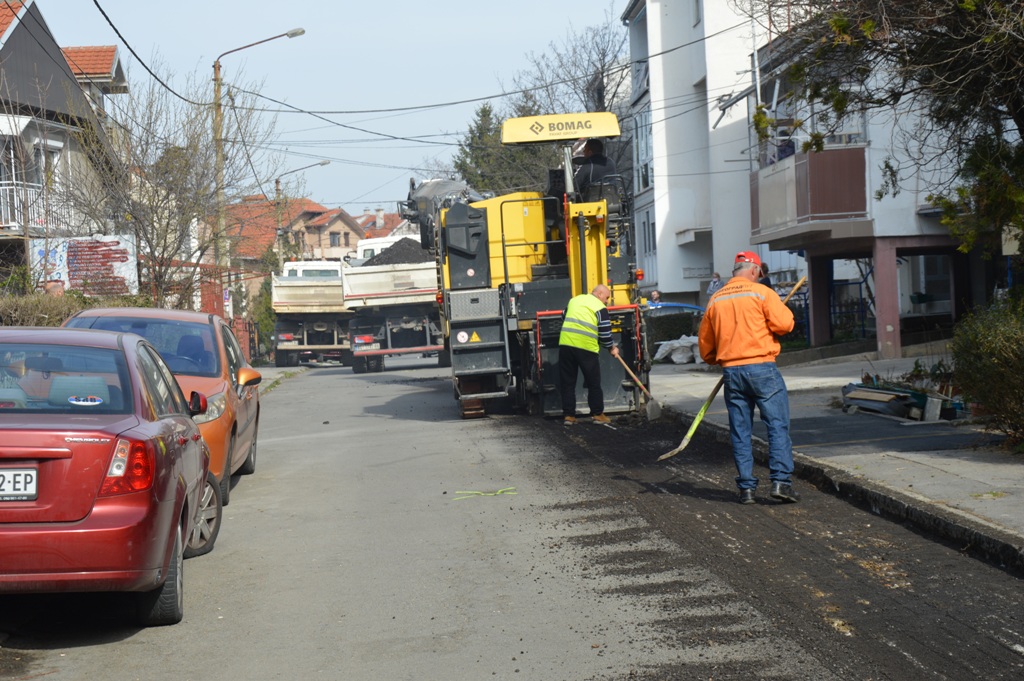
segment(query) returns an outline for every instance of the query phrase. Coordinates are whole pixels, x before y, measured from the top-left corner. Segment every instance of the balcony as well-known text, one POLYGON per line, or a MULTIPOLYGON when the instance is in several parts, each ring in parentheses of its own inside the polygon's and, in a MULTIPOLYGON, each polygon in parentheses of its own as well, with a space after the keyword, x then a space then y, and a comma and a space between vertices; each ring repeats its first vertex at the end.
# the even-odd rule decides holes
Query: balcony
POLYGON ((799 248, 811 241, 869 238, 873 235, 873 224, 868 212, 868 194, 866 164, 866 148, 862 146, 848 146, 811 153, 798 152, 750 175, 750 191, 752 227, 752 244, 770 244, 773 250, 799 248))
POLYGON ((24 225, 28 227, 30 234, 50 233, 54 234, 65 233, 72 226, 73 210, 65 203, 54 200, 46 201, 46 195, 41 185, 18 182, 0 182, 0 231, 23 235, 24 225))

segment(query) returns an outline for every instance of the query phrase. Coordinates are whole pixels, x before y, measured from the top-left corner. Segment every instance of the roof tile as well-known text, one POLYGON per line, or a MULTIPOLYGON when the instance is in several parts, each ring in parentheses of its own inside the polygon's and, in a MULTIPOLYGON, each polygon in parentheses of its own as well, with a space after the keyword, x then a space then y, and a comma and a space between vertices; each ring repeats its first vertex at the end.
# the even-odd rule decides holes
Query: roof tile
POLYGON ((77 46, 61 48, 65 58, 76 77, 82 76, 101 77, 113 77, 115 68, 117 53, 117 46, 77 46))

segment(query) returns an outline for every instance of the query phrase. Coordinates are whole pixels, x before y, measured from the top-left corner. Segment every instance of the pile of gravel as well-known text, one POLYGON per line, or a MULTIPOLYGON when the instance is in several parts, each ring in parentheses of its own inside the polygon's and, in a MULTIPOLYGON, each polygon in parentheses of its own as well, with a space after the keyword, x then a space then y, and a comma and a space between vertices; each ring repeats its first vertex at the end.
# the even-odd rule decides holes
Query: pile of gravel
POLYGON ((435 259, 429 250, 422 248, 419 242, 409 236, 398 241, 389 247, 365 261, 362 266, 372 266, 398 264, 431 262, 435 259))

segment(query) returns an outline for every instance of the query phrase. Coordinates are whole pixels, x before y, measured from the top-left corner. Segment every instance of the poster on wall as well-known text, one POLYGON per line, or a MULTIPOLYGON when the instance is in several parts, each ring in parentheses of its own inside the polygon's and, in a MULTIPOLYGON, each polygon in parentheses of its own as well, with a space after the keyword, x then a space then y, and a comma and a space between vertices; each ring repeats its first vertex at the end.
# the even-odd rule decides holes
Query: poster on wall
POLYGON ((93 237, 38 239, 31 239, 32 275, 42 288, 78 291, 87 296, 102 296, 132 294, 138 294, 138 278, 136 249, 132 238, 126 235, 108 236, 98 235, 93 237))

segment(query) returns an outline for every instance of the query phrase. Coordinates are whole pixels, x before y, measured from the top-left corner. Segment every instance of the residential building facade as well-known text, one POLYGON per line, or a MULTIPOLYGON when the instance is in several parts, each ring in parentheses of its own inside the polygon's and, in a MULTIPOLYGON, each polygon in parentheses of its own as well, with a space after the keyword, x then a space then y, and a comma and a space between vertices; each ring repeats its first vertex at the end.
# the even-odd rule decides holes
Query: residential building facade
POLYGON ((784 284, 806 274, 809 282, 807 333, 810 345, 823 345, 852 332, 875 339, 881 357, 899 357, 908 331, 949 326, 970 306, 984 301, 993 284, 992 272, 978 254, 961 254, 926 197, 942 166, 917 168, 918 176, 904 177, 900 193, 876 198, 876 191, 885 185, 882 168, 886 160, 915 152, 893 146, 900 125, 914 125, 909 112, 872 112, 848 117, 841 128, 829 127, 823 151, 804 151, 803 143, 811 131, 824 132, 829 116, 811 103, 797 101, 783 77, 787 61, 779 35, 757 35, 754 23, 731 3, 695 1, 634 0, 621 17, 629 27, 634 71, 634 113, 636 120, 636 217, 641 265, 649 275, 644 282, 681 302, 698 302, 706 275, 718 270, 726 279, 737 250, 757 250, 770 268, 774 284, 784 284), (773 122, 764 138, 755 127, 755 111, 773 122), (852 308, 854 320, 841 316, 852 308))

